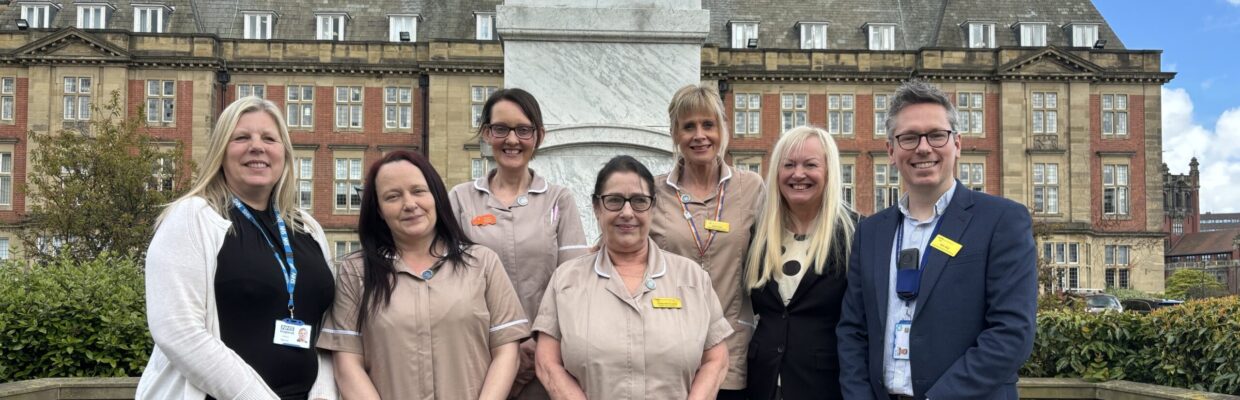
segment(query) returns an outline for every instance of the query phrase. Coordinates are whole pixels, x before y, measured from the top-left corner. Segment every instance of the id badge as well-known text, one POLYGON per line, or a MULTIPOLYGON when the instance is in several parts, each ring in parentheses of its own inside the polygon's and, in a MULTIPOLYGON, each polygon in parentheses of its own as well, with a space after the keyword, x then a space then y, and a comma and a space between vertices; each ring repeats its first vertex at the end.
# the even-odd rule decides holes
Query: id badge
POLYGON ((310 340, 313 331, 313 327, 299 320, 291 319, 275 320, 275 333, 273 339, 274 344, 305 349, 310 349, 310 340))
POLYGON ((894 331, 894 336, 892 354, 893 359, 898 360, 909 360, 909 347, 911 328, 911 321, 907 320, 902 320, 896 323, 894 331))

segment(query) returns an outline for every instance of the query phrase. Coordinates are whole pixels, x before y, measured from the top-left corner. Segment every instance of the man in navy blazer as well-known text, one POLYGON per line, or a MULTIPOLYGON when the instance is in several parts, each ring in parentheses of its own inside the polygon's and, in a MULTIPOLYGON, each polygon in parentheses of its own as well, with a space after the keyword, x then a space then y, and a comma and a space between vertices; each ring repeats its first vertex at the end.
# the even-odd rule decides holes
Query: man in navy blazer
POLYGON ((960 149, 955 107, 941 90, 922 81, 909 81, 896 90, 886 121, 888 154, 907 190, 899 203, 859 222, 852 246, 841 320, 837 329, 842 391, 846 399, 923 399, 946 400, 975 399, 1017 399, 1017 372, 1031 354, 1036 325, 1036 250, 1028 210, 1016 202, 968 189, 953 178, 960 149))

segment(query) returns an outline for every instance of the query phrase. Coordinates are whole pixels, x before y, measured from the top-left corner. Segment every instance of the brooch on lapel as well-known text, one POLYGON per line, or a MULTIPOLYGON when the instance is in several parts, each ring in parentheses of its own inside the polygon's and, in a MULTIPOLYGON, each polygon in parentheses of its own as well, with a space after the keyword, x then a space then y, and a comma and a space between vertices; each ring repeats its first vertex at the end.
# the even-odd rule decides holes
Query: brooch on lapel
POLYGON ((488 213, 474 217, 471 222, 472 225, 477 226, 493 225, 497 223, 496 217, 492 214, 488 213))

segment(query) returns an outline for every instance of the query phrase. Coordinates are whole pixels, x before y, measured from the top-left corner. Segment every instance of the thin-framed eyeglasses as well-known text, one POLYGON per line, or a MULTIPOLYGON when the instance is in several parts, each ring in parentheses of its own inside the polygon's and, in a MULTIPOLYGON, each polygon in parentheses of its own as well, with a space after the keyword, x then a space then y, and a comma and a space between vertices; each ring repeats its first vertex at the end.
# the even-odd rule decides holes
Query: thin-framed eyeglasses
POLYGON ((894 140, 903 150, 915 150, 920 143, 923 136, 932 148, 940 148, 946 145, 950 141, 951 135, 957 132, 953 130, 938 129, 923 133, 908 133, 895 136, 894 140))
POLYGON ((492 137, 498 139, 503 139, 507 137, 510 132, 515 132, 518 139, 532 139, 537 131, 536 127, 528 125, 519 125, 515 127, 510 127, 505 125, 495 124, 487 124, 484 129, 492 137))
POLYGON ((627 197, 614 194, 609 194, 605 195, 596 195, 595 197, 605 210, 616 212, 622 210, 627 201, 634 211, 641 212, 649 210, 652 206, 654 202, 654 197, 646 195, 635 195, 627 197))

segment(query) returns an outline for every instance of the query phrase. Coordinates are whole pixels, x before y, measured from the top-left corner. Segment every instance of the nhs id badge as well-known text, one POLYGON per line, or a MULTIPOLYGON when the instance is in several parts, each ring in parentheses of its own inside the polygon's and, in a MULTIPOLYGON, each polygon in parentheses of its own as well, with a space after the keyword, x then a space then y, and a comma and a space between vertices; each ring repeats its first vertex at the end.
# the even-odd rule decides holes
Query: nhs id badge
POLYGON ((310 338, 312 333, 313 327, 299 320, 291 319, 275 320, 275 333, 273 339, 274 344, 305 349, 310 349, 310 338))
POLYGON ((907 320, 901 320, 895 325, 892 355, 893 359, 898 360, 909 360, 910 351, 909 347, 911 328, 911 321, 907 320))

